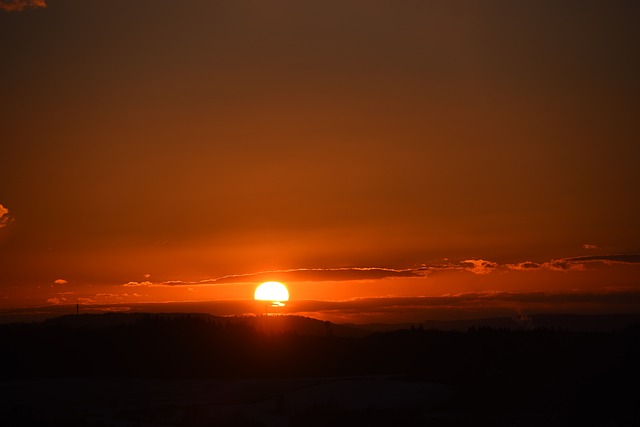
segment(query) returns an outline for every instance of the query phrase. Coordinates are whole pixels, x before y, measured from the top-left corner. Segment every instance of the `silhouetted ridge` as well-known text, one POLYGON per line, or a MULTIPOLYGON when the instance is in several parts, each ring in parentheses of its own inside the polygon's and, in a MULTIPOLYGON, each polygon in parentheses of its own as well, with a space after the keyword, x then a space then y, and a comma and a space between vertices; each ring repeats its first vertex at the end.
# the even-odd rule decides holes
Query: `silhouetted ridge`
POLYGON ((636 324, 640 324, 640 314, 628 313, 630 314, 591 314, 587 315, 571 314, 547 314, 521 315, 510 317, 502 317, 460 320, 427 320, 423 322, 390 324, 377 323, 358 325, 349 324, 345 325, 372 331, 383 332, 414 328, 431 329, 449 331, 466 331, 470 328, 485 328, 519 330, 529 330, 539 328, 545 328, 560 329, 572 331, 609 331, 622 330, 636 324))
POLYGON ((252 329, 259 333, 270 334, 285 334, 290 333, 302 335, 331 335, 349 337, 360 337, 370 334, 368 330, 344 325, 340 325, 303 316, 289 315, 252 315, 223 317, 202 313, 107 313, 101 314, 66 315, 47 320, 42 324, 61 326, 72 328, 105 328, 119 326, 129 326, 143 322, 165 322, 169 321, 198 323, 202 322, 219 325, 244 327, 252 329))
POLYGON ((562 366, 564 376, 568 371, 583 369, 588 372, 599 366, 618 366, 638 352, 638 327, 616 332, 575 332, 551 328, 538 328, 530 330, 511 330, 507 328, 471 327, 468 332, 431 330, 419 327, 391 332, 367 332, 299 316, 263 316, 217 317, 204 314, 118 314, 67 316, 36 324, 0 325, 0 341, 4 346, 0 357, 0 377, 60 376, 209 377, 261 376, 273 377, 390 374, 416 375, 439 381, 470 378, 487 379, 486 374, 495 370, 511 375, 551 372, 562 366), (520 365, 529 365, 527 372, 519 372, 520 365))

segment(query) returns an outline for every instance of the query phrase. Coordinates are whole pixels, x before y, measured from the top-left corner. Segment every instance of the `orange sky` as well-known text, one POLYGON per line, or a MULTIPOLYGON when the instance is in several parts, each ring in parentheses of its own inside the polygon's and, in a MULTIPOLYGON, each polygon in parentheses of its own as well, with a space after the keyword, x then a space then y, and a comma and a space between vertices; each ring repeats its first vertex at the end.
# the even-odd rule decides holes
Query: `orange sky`
MULTIPOLYGON (((430 1, 219 1, 117 0, 106 2, 0 0, 2 102, 0 113, 0 310, 61 305, 78 300, 97 304, 250 299, 259 280, 279 279, 288 284, 294 300, 349 301, 358 298, 476 296, 499 292, 522 293, 522 301, 500 300, 509 310, 544 309, 523 297, 534 291, 556 296, 544 303, 561 310, 582 310, 557 295, 600 295, 601 306, 585 296, 591 311, 637 311, 633 297, 616 306, 611 295, 639 292, 640 216, 638 149, 640 84, 638 3, 633 1, 532 1, 462 2, 430 1), (533 262, 527 272, 515 266, 533 262)), ((406 304, 396 311, 426 319, 430 311, 407 309, 406 304)), ((349 310, 353 318, 369 309, 361 306, 349 310)), ((305 306, 300 312, 326 316, 305 306)))

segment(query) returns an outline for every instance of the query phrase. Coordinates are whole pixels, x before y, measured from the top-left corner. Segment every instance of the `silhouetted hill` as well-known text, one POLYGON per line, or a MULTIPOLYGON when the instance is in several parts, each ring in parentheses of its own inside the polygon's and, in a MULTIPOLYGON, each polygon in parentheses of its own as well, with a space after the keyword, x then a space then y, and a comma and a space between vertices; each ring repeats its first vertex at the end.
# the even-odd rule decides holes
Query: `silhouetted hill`
POLYGON ((447 331, 466 331, 471 328, 486 328, 520 330, 527 330, 539 328, 549 328, 573 331, 612 331, 624 329, 635 324, 640 324, 640 314, 597 314, 593 315, 561 314, 536 314, 527 316, 523 315, 515 317, 503 317, 463 320, 452 320, 448 321, 438 320, 427 320, 423 322, 390 324, 380 323, 364 324, 360 325, 350 324, 344 325, 371 331, 382 332, 415 328, 431 329, 447 331))
POLYGON ((467 332, 430 329, 419 326, 410 329, 376 333, 298 316, 260 316, 218 317, 205 314, 118 314, 65 316, 40 323, 0 325, 0 341, 4 345, 0 357, 0 376, 39 376, 43 375, 180 377, 185 376, 294 376, 396 374, 426 375, 434 379, 450 381, 461 373, 476 377, 491 366, 501 369, 517 360, 535 366, 561 360, 591 361, 595 366, 603 363, 618 364, 632 351, 638 351, 638 327, 609 332, 577 332, 561 328, 546 327, 515 329, 504 328, 499 321, 491 321, 492 326, 472 325, 467 332), (480 371, 466 371, 471 366, 477 366, 480 371))
POLYGON ((371 334, 369 330, 346 325, 336 324, 307 317, 290 315, 279 315, 277 316, 246 316, 225 318, 231 322, 245 322, 255 328, 258 332, 275 334, 288 333, 295 333, 303 335, 326 336, 324 335, 343 337, 361 337, 371 334))
POLYGON ((77 328, 105 328, 119 326, 130 326, 142 321, 174 321, 182 319, 196 320, 228 326, 243 326, 251 328, 260 333, 275 334, 291 333, 302 335, 314 335, 318 336, 329 335, 344 337, 362 337, 372 332, 366 329, 336 324, 307 317, 291 315, 254 315, 221 317, 203 313, 106 313, 104 314, 92 314, 66 315, 47 320, 43 324, 77 328))

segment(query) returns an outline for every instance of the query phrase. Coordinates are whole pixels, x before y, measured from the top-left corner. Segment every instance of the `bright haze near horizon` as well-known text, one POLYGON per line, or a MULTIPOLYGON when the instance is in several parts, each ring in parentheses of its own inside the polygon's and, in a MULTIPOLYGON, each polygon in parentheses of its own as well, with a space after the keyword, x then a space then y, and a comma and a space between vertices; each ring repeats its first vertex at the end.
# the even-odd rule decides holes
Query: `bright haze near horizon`
POLYGON ((76 302, 86 311, 151 310, 197 309, 219 314, 257 313, 252 294, 262 281, 286 283, 292 299, 279 311, 344 322, 413 321, 434 318, 466 318, 548 312, 577 313, 639 312, 640 304, 640 180, 638 132, 640 125, 640 7, 637 1, 298 1, 0 0, 0 81, 0 313, 60 313, 74 311, 76 302))

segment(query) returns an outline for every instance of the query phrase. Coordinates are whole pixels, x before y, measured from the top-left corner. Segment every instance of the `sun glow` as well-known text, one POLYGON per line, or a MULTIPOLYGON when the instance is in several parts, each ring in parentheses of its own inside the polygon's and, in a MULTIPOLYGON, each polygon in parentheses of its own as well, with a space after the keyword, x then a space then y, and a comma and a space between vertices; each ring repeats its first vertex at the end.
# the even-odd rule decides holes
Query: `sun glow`
POLYGON ((284 305, 283 302, 289 301, 289 293, 285 285, 279 282, 265 282, 256 288, 254 295, 254 299, 260 301, 267 301, 272 302, 274 306, 280 306, 284 305))

